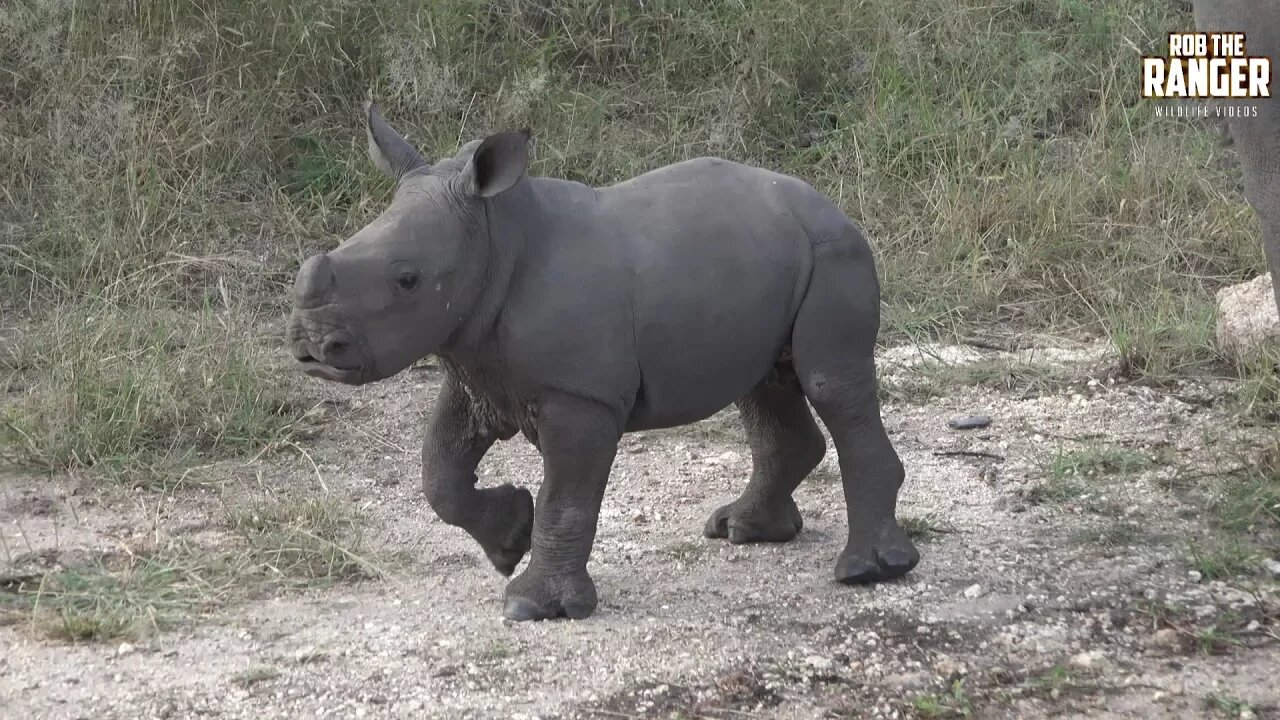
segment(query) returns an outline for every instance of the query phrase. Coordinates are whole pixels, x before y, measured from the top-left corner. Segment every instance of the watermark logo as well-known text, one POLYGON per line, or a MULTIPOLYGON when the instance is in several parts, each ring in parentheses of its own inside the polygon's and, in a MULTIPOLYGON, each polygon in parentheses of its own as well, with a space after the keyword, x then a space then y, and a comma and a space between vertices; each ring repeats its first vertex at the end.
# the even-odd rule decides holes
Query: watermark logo
POLYGON ((1182 100, 1215 99, 1245 100, 1272 97, 1272 58, 1247 54, 1246 32, 1192 32, 1169 34, 1168 56, 1142 57, 1143 73, 1142 93, 1144 98, 1182 100))

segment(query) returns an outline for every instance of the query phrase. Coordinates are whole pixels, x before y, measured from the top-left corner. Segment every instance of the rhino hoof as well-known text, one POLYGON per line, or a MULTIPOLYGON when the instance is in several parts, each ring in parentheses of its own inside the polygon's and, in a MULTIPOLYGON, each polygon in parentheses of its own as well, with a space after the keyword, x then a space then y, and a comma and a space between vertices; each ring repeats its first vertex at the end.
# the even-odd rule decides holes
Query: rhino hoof
POLYGON ((842 583, 852 585, 873 583, 896 578, 906 575, 918 564, 920 556, 918 551, 900 528, 896 528, 896 532, 887 533, 893 540, 873 545, 866 545, 850 543, 841 554, 836 564, 835 573, 836 580, 842 583))
POLYGON ((733 544, 772 542, 786 542, 795 538, 803 527, 803 522, 798 508, 792 499, 788 498, 785 505, 776 509, 764 510, 753 508, 739 500, 717 509, 710 517, 704 529, 704 535, 709 538, 726 538, 733 544))
POLYGON ((592 614, 597 604, 597 597, 594 583, 584 571, 579 575, 551 579, 533 576, 527 571, 508 584, 503 614, 508 621, 537 621, 565 617, 572 619, 584 619, 592 614))
POLYGON ((531 537, 534 514, 534 505, 531 493, 526 488, 511 488, 510 530, 506 538, 499 547, 492 549, 485 547, 486 556, 502 576, 510 577, 531 547, 531 537))
POLYGON ((521 597, 509 597, 505 603, 503 613, 505 619, 518 622, 543 620, 552 617, 547 610, 531 600, 521 597))

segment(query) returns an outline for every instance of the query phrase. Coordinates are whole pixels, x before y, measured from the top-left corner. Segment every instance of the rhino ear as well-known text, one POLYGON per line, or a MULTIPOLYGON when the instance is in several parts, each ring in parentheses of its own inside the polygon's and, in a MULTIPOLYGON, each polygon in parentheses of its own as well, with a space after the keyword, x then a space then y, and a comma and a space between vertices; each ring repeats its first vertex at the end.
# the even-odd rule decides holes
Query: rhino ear
POLYGON ((530 132, 527 128, 519 131, 503 132, 487 137, 476 149, 462 171, 464 178, 468 181, 473 192, 482 197, 492 197, 510 188, 524 176, 527 168, 530 132))
POLYGON ((426 162, 413 146, 384 120, 374 103, 367 101, 365 107, 368 141, 368 151, 373 162, 382 172, 398 180, 410 171, 427 166, 426 162))

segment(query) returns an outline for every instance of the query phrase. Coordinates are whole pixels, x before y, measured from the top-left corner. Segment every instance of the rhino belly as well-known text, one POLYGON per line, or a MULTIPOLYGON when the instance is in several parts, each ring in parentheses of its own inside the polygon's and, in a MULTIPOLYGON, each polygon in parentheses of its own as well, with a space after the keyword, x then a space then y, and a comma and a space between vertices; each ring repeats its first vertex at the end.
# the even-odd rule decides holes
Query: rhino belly
POLYGON ((740 399, 768 374, 789 342, 795 315, 802 263, 764 255, 758 265, 737 263, 736 272, 712 278, 674 272, 647 293, 635 331, 642 384, 627 428, 632 430, 672 427, 706 418, 740 399))

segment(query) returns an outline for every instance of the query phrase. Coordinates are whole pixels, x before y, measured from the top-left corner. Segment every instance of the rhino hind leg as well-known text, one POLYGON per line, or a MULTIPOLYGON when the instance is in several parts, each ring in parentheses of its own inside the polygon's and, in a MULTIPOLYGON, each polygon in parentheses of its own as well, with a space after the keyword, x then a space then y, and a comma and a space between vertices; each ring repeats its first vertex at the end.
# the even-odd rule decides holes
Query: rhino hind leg
POLYGON ((818 465, 825 453, 825 441, 809 410, 797 378, 788 363, 782 363, 774 374, 757 384, 749 394, 737 402, 751 450, 753 465, 752 475, 745 490, 737 500, 721 507, 712 514, 704 529, 704 536, 711 538, 727 538, 731 543, 784 542, 795 538, 804 525, 792 495, 795 488, 818 465))
POLYGON ((797 374, 804 392, 830 432, 837 452, 847 509, 849 532, 848 543, 836 561, 835 578, 842 583, 857 584, 875 582, 905 575, 919 563, 919 553, 896 519, 897 495, 904 478, 904 468, 882 424, 877 389, 874 349, 879 323, 879 293, 874 266, 866 245, 851 227, 849 237, 817 246, 813 275, 793 328, 792 349, 797 374))

